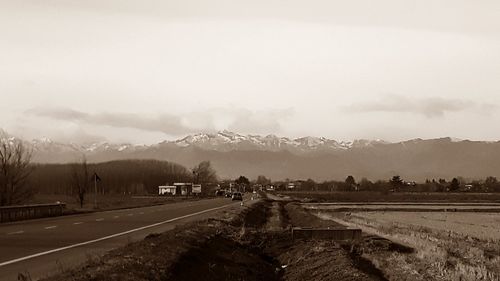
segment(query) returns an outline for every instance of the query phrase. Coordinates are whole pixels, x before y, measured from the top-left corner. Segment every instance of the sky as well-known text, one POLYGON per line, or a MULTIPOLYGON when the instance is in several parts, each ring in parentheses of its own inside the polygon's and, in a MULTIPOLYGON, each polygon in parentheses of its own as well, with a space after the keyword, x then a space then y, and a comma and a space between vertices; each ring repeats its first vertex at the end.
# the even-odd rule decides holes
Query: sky
POLYGON ((244 134, 271 134, 290 137, 321 136, 339 140, 374 139, 397 141, 418 138, 451 137, 476 140, 500 140, 500 50, 500 0, 360 0, 346 1, 324 0, 256 0, 248 1, 226 0, 79 0, 31 0, 14 1, 0 0, 0 127, 12 134, 29 139, 46 137, 63 142, 87 143, 101 141, 151 144, 195 133, 228 130, 244 134))

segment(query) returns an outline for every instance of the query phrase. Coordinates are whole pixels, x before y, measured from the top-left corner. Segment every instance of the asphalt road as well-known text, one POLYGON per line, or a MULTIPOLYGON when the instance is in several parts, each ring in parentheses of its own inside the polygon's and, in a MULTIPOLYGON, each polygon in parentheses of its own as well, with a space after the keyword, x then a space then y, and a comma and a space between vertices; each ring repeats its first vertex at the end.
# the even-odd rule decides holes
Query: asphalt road
POLYGON ((141 239, 150 233, 161 232, 171 229, 177 224, 210 216, 216 211, 231 206, 238 206, 239 202, 233 202, 227 198, 212 199, 169 204, 156 206, 101 212, 86 214, 34 220, 4 224, 0 224, 0 280, 17 280, 18 272, 28 273, 34 280, 80 264, 93 256, 102 254, 110 250, 141 239))

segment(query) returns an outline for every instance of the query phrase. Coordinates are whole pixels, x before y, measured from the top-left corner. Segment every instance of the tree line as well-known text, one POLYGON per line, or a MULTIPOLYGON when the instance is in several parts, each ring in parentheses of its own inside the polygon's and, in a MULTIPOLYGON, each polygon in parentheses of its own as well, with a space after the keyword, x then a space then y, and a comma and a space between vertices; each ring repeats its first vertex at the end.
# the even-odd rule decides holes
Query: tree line
POLYGON ((193 175, 188 169, 181 165, 164 161, 152 160, 123 160, 100 163, 88 163, 83 160, 82 162, 69 164, 35 164, 33 171, 28 180, 28 184, 35 189, 37 193, 74 195, 78 192, 78 184, 85 186, 88 192, 93 192, 94 177, 96 173, 100 179, 98 185, 98 193, 127 194, 134 194, 157 193, 159 185, 164 185, 175 182, 189 182, 193 181, 193 175))
MULTIPOLYGON (((398 175, 396 175, 387 180, 383 180, 371 181, 366 178, 361 178, 358 183, 354 177, 350 175, 343 181, 330 180, 330 181, 317 182, 312 179, 294 181, 290 180, 270 182, 268 181, 265 185, 273 185, 278 190, 287 190, 287 186, 290 181, 296 183, 295 190, 308 191, 367 191, 390 192, 406 191, 411 192, 500 192, 500 182, 496 177, 490 176, 482 180, 467 180, 461 177, 456 177, 450 180, 442 179, 427 179, 424 183, 419 183, 412 181, 407 181, 398 175)), ((266 178, 262 176, 253 182, 258 183, 260 178, 266 178)))

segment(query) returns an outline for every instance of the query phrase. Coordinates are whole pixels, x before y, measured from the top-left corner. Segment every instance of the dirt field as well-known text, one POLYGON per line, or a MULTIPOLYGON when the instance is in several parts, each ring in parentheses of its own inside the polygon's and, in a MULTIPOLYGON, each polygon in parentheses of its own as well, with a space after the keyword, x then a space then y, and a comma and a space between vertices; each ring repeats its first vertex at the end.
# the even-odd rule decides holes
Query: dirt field
POLYGON ((313 203, 301 204, 304 208, 312 210, 324 210, 338 212, 371 212, 375 211, 386 212, 446 212, 444 213, 453 212, 481 212, 500 213, 500 204, 496 203, 401 203, 370 203, 366 204, 360 203, 353 203, 349 204, 341 203, 313 203))
POLYGON ((499 214, 482 213, 394 212, 367 212, 345 213, 322 211, 317 211, 316 215, 322 219, 329 220, 360 228, 365 232, 403 244, 416 250, 412 253, 397 253, 386 256, 367 251, 362 254, 379 268, 388 268, 383 271, 385 276, 392 280, 399 280, 403 275, 410 276, 404 280, 500 280, 500 240, 499 214))
POLYGON ((431 193, 415 192, 392 192, 388 193, 361 191, 359 192, 325 192, 317 191, 315 192, 280 192, 278 193, 284 196, 288 196, 294 199, 312 202, 435 202, 443 202, 447 203, 458 202, 478 202, 482 203, 487 202, 493 202, 500 203, 500 193, 463 193, 435 192, 431 193))
POLYGON ((409 225, 416 227, 425 227, 433 230, 451 232, 462 235, 485 240, 500 241, 500 214, 496 213, 469 213, 465 212, 461 213, 439 212, 418 212, 413 213, 403 212, 367 212, 365 213, 356 213, 355 216, 386 225, 393 224, 406 226, 409 225))

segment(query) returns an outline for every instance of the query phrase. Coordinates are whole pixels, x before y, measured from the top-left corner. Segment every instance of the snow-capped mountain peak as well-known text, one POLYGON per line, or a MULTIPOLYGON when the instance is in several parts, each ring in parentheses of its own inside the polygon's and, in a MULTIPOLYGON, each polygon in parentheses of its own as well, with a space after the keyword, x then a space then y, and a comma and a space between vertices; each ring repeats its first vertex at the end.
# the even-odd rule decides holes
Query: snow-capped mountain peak
POLYGON ((369 144, 364 142, 349 141, 342 141, 340 142, 323 137, 315 137, 309 136, 300 138, 292 139, 285 137, 281 137, 271 134, 263 136, 257 135, 244 135, 224 130, 213 134, 204 134, 202 133, 188 136, 176 141, 169 142, 181 147, 195 146, 201 148, 225 151, 242 149, 245 150, 266 150, 275 151, 282 150, 299 151, 303 152, 319 150, 343 150, 352 148, 355 144, 358 146, 364 146, 369 144))
MULTIPOLYGON (((370 147, 379 144, 386 144, 386 142, 379 140, 368 140, 338 141, 322 137, 316 137, 310 136, 292 139, 292 138, 277 136, 273 134, 264 135, 264 136, 252 134, 246 135, 225 130, 214 133, 201 133, 190 135, 180 139, 171 141, 166 141, 153 145, 135 145, 128 143, 122 143, 114 144, 104 141, 91 144, 61 143, 46 137, 32 140, 30 143, 34 150, 40 153, 59 153, 66 152, 76 156, 89 155, 103 153, 106 155, 115 154, 122 154, 163 147, 177 147, 181 148, 196 147, 206 150, 225 151, 250 151, 254 150, 263 151, 288 151, 293 153, 324 152, 331 152, 347 150, 354 148, 370 147)), ((14 138, 4 131, 0 131, 0 137, 7 138, 14 138)))

